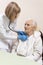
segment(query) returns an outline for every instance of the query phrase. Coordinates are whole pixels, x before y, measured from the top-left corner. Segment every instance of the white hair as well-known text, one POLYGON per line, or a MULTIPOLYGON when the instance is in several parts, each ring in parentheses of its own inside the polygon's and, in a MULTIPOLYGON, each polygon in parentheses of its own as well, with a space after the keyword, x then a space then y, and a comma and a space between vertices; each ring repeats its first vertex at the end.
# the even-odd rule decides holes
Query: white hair
POLYGON ((34 19, 30 18, 28 19, 33 21, 32 25, 37 27, 37 23, 34 19))
POLYGON ((33 23, 33 26, 37 27, 37 23, 34 19, 32 25, 33 23))

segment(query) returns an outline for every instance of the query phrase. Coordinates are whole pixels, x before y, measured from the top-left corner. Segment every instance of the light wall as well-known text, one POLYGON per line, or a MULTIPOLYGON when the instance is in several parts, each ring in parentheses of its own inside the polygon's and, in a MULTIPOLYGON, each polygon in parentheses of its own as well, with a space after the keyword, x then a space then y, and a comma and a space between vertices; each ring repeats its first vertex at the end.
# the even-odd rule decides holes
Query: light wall
POLYGON ((21 30, 25 28, 22 27, 24 26, 24 22, 29 19, 32 18, 36 20, 39 28, 40 28, 42 32, 43 30, 43 0, 0 0, 0 13, 3 13, 5 9, 5 8, 10 1, 14 1, 18 3, 18 4, 21 8, 21 12, 18 18, 17 19, 17 27, 20 31, 21 28, 21 30))

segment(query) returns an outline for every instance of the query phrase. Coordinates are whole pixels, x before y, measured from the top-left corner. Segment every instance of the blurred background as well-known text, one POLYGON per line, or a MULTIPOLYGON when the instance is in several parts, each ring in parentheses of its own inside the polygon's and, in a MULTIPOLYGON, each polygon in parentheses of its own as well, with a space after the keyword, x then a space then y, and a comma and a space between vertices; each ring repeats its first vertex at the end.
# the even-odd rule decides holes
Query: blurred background
POLYGON ((24 30, 24 25, 25 21, 31 18, 35 20, 36 20, 37 23, 40 30, 43 32, 43 0, 0 0, 0 15, 2 13, 3 14, 8 3, 12 1, 17 2, 21 9, 21 12, 18 18, 17 19, 17 24, 16 28, 20 30, 24 30))

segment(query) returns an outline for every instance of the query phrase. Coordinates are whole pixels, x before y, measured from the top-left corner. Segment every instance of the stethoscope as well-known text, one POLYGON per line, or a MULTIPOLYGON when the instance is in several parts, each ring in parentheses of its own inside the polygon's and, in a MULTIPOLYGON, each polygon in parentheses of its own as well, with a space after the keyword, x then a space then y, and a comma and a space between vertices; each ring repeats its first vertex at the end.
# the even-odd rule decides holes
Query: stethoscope
POLYGON ((10 26, 11 22, 10 20, 8 26, 9 30, 10 30, 17 33, 17 31, 12 29, 10 26))

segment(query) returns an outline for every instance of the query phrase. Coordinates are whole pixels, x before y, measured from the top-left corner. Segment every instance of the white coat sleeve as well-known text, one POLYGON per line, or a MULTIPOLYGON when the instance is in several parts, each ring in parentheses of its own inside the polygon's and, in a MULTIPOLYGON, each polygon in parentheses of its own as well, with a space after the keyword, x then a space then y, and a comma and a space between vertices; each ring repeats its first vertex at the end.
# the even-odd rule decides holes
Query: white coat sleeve
POLYGON ((0 39, 12 39, 13 40, 17 38, 18 37, 14 35, 12 36, 13 35, 8 35, 6 32, 6 31, 3 26, 4 25, 0 24, 0 39))
POLYGON ((42 42, 41 37, 38 37, 36 40, 36 41, 33 46, 33 58, 35 61, 39 60, 42 54, 42 42))

